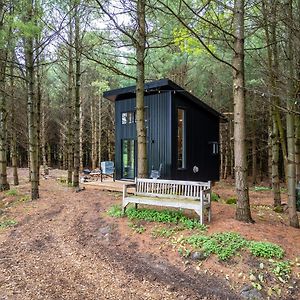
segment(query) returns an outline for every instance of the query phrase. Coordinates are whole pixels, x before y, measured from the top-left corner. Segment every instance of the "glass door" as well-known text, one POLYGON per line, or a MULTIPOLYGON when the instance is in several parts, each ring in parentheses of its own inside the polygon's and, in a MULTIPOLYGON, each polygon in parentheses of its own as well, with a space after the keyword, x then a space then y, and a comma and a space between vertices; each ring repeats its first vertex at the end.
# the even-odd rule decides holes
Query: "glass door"
POLYGON ((122 142, 122 178, 127 179, 134 179, 135 177, 135 140, 133 139, 123 139, 122 142))

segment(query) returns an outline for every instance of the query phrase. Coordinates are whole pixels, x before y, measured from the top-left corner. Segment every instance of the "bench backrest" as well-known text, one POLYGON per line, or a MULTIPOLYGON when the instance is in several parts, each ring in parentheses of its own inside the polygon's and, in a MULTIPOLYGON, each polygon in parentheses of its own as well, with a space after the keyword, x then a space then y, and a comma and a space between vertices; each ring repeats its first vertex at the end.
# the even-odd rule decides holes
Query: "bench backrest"
POLYGON ((145 195, 158 197, 162 197, 171 196, 175 198, 192 198, 201 199, 201 191, 208 190, 212 187, 210 182, 179 181, 171 180, 148 179, 140 178, 136 178, 136 195, 145 195))
POLYGON ((102 161, 101 164, 101 168, 102 174, 105 174, 110 175, 114 173, 114 162, 112 161, 102 161))

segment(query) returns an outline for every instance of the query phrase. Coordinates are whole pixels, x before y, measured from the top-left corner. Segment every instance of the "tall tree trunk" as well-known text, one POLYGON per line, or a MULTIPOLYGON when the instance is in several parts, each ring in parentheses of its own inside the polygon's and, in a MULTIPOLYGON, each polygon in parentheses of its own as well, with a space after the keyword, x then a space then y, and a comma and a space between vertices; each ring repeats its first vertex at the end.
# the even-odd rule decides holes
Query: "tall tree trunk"
POLYGON ((255 132, 253 133, 252 142, 252 182, 254 186, 257 182, 257 146, 255 132))
POLYGON ((42 84, 41 80, 41 76, 40 71, 41 73, 40 59, 39 54, 37 48, 40 42, 36 41, 36 69, 36 132, 37 136, 36 143, 37 143, 36 148, 37 149, 36 154, 36 169, 38 181, 39 181, 40 167, 40 139, 41 131, 40 133, 41 117, 41 109, 42 95, 41 84, 42 84))
POLYGON ((84 158, 83 151, 83 140, 84 122, 83 106, 83 102, 81 101, 80 100, 79 115, 80 126, 79 137, 79 161, 80 169, 83 170, 83 156, 84 158))
POLYGON ((270 119, 268 123, 268 179, 270 187, 272 187, 272 134, 273 130, 272 125, 272 117, 271 108, 269 113, 270 117, 270 119))
MULTIPOLYGON (((296 181, 300 183, 300 115, 298 114, 295 117, 296 130, 295 137, 296 141, 295 142, 295 154, 296 174, 296 181)), ((300 111, 300 31, 298 31, 300 30, 296 31, 297 37, 295 44, 297 50, 296 59, 296 72, 297 72, 296 76, 298 84, 296 88, 297 88, 296 97, 297 104, 296 109, 298 109, 298 113, 300 111)), ((300 2, 298 1, 297 3, 295 16, 297 16, 295 22, 296 23, 295 27, 300 27, 300 2)))
POLYGON ((224 144, 225 142, 225 137, 223 129, 225 127, 221 127, 220 125, 220 136, 219 134, 220 142, 220 178, 223 179, 224 179, 224 172, 225 150, 224 144))
POLYGON ((99 116, 98 125, 98 131, 99 133, 98 140, 99 138, 98 143, 98 167, 102 166, 101 165, 102 157, 102 105, 103 97, 102 94, 99 98, 99 107, 98 118, 99 116))
MULTIPOLYGON (((70 186, 72 183, 72 178, 74 166, 74 149, 73 130, 74 124, 73 120, 74 114, 74 97, 73 99, 74 91, 74 79, 73 56, 73 46, 72 48, 73 40, 73 21, 72 14, 70 14, 69 27, 69 35, 68 40, 69 38, 68 53, 68 112, 68 121, 67 136, 68 158, 68 170, 67 181, 70 186)), ((70 7, 72 2, 70 1, 70 7)))
MULTIPOLYGON (((38 182, 39 184, 37 169, 37 150, 38 152, 37 145, 38 145, 37 140, 38 139, 37 132, 37 110, 35 92, 35 85, 34 62, 34 51, 33 47, 34 43, 34 38, 30 35, 25 36, 25 59, 26 69, 27 91, 27 104, 28 126, 29 152, 30 170, 31 192, 31 196, 32 200, 39 199, 39 191, 38 182)), ((32 22, 33 18, 33 5, 31 0, 27 0, 27 9, 26 22, 32 22)))
MULTIPOLYGON (((295 157, 296 176, 296 182, 300 182, 300 115, 296 115, 295 118, 295 157)), ((300 103, 300 86, 299 89, 298 103, 300 103)), ((298 80, 300 83, 300 78, 298 80)))
MULTIPOLYGON (((253 134, 251 142, 252 154, 252 183, 254 186, 257 182, 257 146, 256 129, 256 122, 255 117, 252 118, 253 130, 253 134)), ((261 168, 259 171, 262 172, 261 168)))
MULTIPOLYGON (((5 93, 5 76, 7 61, 7 48, 4 39, 1 39, 0 44, 0 191, 7 190, 9 189, 9 184, 7 180, 7 159, 6 155, 7 147, 7 101, 5 93)), ((4 16, 5 12, 4 7, 4 1, 0 0, 0 32, 2 33, 4 30, 4 16)))
POLYGON ((251 215, 247 179, 247 165, 246 160, 245 137, 245 93, 244 70, 244 0, 235 0, 234 15, 234 36, 235 34, 233 64, 234 68, 233 75, 233 89, 234 111, 234 144, 235 166, 235 181, 237 197, 236 212, 236 219, 240 221, 249 222, 253 222, 251 215))
POLYGON ((48 166, 51 167, 52 165, 52 158, 51 154, 52 154, 51 150, 51 146, 49 142, 47 144, 47 156, 48 166))
MULTIPOLYGON (((42 94, 42 75, 41 77, 42 68, 40 62, 41 61, 40 56, 41 56, 40 49, 40 45, 41 39, 40 34, 37 34, 36 38, 35 39, 35 49, 36 71, 36 121, 37 139, 36 143, 37 143, 36 161, 37 161, 36 167, 37 169, 36 171, 38 175, 37 176, 39 182, 40 175, 39 177, 40 171, 40 138, 41 116, 42 94)), ((34 3, 35 7, 34 8, 36 12, 39 12, 41 8, 40 0, 35 0, 34 3)), ((39 27, 42 24, 39 24, 38 18, 35 18, 35 26, 39 27)))
MULTIPOLYGON (((277 52, 276 29, 276 23, 275 21, 277 13, 277 1, 274 1, 272 8, 271 19, 271 28, 269 28, 268 22, 269 16, 267 12, 267 8, 265 0, 262 3, 262 8, 263 14, 266 39, 266 44, 272 44, 272 46, 267 48, 268 59, 269 79, 269 83, 272 94, 271 101, 273 105, 270 109, 271 111, 271 117, 272 123, 270 139, 271 139, 271 179, 273 195, 274 207, 281 206, 280 182, 279 173, 279 159, 280 143, 279 139, 280 137, 279 130, 280 127, 283 132, 282 128, 282 124, 278 110, 277 106, 279 102, 277 83, 278 71, 278 56, 277 52), (268 30, 271 29, 271 37, 268 30)), ((286 145, 285 144, 285 138, 281 133, 281 138, 283 138, 282 144, 286 145)), ((284 149, 283 154, 284 155, 285 150, 284 149)), ((286 165, 285 161, 284 163, 285 167, 286 165)))
POLYGON ((288 47, 287 51, 288 55, 288 72, 289 76, 288 83, 288 92, 287 107, 288 111, 286 120, 287 124, 287 138, 288 160, 288 199, 289 221, 291 227, 299 228, 299 222, 296 209, 296 184, 295 151, 295 127, 294 112, 295 94, 293 81, 294 77, 294 53, 293 49, 294 45, 293 40, 294 39, 293 34, 292 25, 293 27, 293 19, 292 0, 289 0, 288 7, 287 21, 288 41, 288 47))
POLYGON ((15 186, 19 185, 18 171, 17 166, 17 139, 16 126, 16 122, 15 118, 16 118, 15 107, 14 100, 15 102, 15 97, 14 76, 14 66, 13 62, 14 54, 14 49, 12 49, 11 53, 10 74, 10 83, 11 103, 11 157, 12 161, 13 177, 14 184, 15 186))
POLYGON ((80 23, 79 10, 80 0, 76 0, 75 3, 75 58, 76 62, 75 83, 75 101, 74 124, 74 165, 73 182, 73 186, 77 189, 79 189, 79 180, 80 158, 80 135, 79 137, 80 129, 80 92, 81 68, 80 70, 81 64, 81 55, 80 50, 81 52, 80 43, 80 23))
POLYGON ((49 171, 47 162, 46 151, 46 109, 45 105, 46 104, 42 105, 41 124, 41 152, 43 168, 44 175, 49 175, 49 171))
POLYGON ((92 150, 92 168, 93 170, 97 168, 97 127, 96 119, 97 119, 95 103, 95 99, 92 95, 91 104, 91 132, 92 150))
POLYGON ((276 123, 274 119, 273 118, 272 148, 272 186, 274 203, 274 207, 282 206, 281 205, 280 182, 279 175, 279 167, 278 169, 279 163, 279 145, 280 143, 278 139, 278 128, 276 123))
POLYGON ((144 178, 148 176, 147 163, 147 152, 146 133, 144 111, 144 91, 145 75, 144 71, 145 49, 146 36, 145 5, 145 0, 137 0, 137 15, 138 23, 136 45, 137 72, 136 87, 136 119, 137 139, 137 143, 138 177, 144 178))

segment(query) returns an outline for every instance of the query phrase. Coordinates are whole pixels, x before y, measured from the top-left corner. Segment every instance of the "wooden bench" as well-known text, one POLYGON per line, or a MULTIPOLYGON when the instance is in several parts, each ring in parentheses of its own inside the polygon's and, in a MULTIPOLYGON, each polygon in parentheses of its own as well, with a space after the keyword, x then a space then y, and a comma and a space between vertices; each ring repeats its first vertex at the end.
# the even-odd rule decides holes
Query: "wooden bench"
POLYGON ((200 223, 203 224, 204 215, 204 211, 208 210, 208 220, 210 223, 211 217, 211 182, 200 182, 184 181, 166 180, 152 179, 136 178, 134 184, 125 184, 123 187, 123 193, 122 210, 124 215, 126 207, 129 203, 134 203, 137 209, 137 204, 143 204, 178 208, 194 210, 200 217, 200 223), (131 188, 135 186, 135 192, 132 196, 128 194, 128 188, 131 188))

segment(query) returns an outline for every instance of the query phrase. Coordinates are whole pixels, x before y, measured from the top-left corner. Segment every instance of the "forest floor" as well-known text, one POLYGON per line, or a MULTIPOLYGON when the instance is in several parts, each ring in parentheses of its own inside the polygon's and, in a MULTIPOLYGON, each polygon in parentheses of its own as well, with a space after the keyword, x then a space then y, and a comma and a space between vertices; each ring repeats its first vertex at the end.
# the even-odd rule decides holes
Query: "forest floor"
MULTIPOLYGON (((248 253, 237 255, 225 263, 212 256, 200 262, 179 255, 176 241, 180 236, 189 235, 194 230, 183 230, 170 237, 159 237, 152 234, 158 224, 142 221, 143 231, 139 233, 127 218, 114 218, 107 215, 107 210, 113 205, 121 203, 121 194, 116 192, 100 191, 92 186, 86 186, 85 190, 77 193, 62 182, 61 178, 66 176, 65 171, 51 170, 48 179, 41 179, 40 192, 40 199, 36 201, 29 201, 30 186, 27 181, 28 169, 19 169, 20 185, 12 188, 12 192, 0 193, 0 245, 0 299, 231 299, 244 299, 245 294, 240 290, 250 290, 254 286, 251 274, 259 277, 258 272, 264 273, 265 279, 259 284, 261 299, 300 299, 300 270, 298 260, 300 260, 300 236, 299 231, 288 226, 287 213, 276 213, 271 208, 272 196, 270 191, 250 191, 252 211, 255 224, 245 224, 234 220, 235 207, 222 201, 212 203, 212 221, 209 225, 207 234, 229 231, 239 233, 248 240, 267 241, 280 245, 286 252, 285 258, 291 262, 292 274, 287 281, 282 282, 261 268, 262 262, 267 265, 267 261, 252 256, 248 253)), ((213 187, 213 191, 223 199, 234 197, 233 184, 222 182, 213 187)), ((167 229, 170 225, 162 224, 167 229)))

